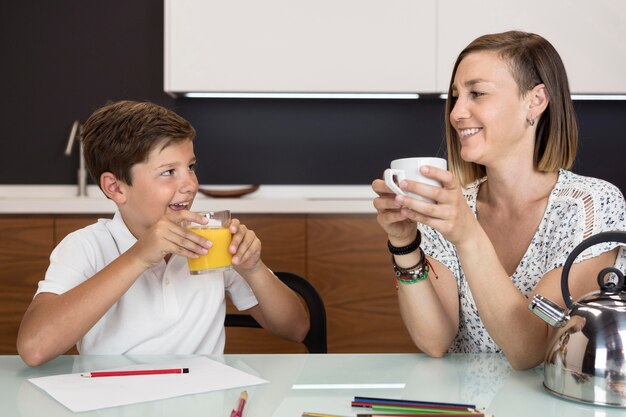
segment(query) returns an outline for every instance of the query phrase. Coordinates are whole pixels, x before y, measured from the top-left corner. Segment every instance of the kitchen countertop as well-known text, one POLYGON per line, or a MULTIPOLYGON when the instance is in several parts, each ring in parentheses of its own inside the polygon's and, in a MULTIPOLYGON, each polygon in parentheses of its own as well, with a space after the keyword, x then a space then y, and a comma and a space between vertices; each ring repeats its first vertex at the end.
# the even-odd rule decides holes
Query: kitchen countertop
MULTIPOLYGON (((239 198, 211 198, 198 193, 191 210, 204 211, 230 210, 234 213, 351 213, 374 214, 375 210, 372 201, 375 196, 369 185, 262 185, 257 191, 239 198)), ((115 204, 106 198, 97 186, 89 185, 87 197, 76 197, 77 187, 69 185, 0 185, 0 214, 95 214, 112 213, 115 209, 115 204)), ((201 185, 202 189, 227 190, 244 188, 247 186, 229 185, 201 185)))

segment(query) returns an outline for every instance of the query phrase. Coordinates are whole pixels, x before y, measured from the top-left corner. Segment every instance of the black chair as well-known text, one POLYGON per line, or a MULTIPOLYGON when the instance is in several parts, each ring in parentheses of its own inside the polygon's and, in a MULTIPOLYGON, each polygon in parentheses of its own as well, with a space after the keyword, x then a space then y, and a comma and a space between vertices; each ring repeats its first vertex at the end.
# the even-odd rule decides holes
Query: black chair
MULTIPOLYGON (((310 323, 310 328, 303 342, 309 353, 327 353, 327 334, 325 306, 321 297, 315 288, 309 281, 302 277, 293 273, 287 272, 273 272, 277 277, 290 288, 303 298, 309 311, 310 323)), ((226 314, 225 321, 225 327, 242 327, 261 328, 261 325, 251 316, 247 314, 226 314)))

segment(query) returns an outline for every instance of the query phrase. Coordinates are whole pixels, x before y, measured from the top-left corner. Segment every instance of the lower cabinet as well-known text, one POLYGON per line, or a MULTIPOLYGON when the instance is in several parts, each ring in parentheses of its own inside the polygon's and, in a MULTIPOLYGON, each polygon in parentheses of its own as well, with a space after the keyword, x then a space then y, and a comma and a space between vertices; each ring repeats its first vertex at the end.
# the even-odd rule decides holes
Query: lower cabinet
MULTIPOLYGON (((262 242, 262 259, 268 268, 275 271, 288 271, 306 277, 306 215, 278 215, 252 214, 238 215, 234 213, 233 217, 237 218, 248 228, 253 230, 262 242)), ((306 353, 305 347, 299 343, 293 343, 274 337, 264 329, 227 327, 226 332, 226 340, 225 353, 306 353)), ((238 313, 227 297, 227 313, 238 313)))
POLYGON ((328 325, 328 343, 329 353, 359 353, 416 352, 417 350, 401 320, 390 258, 386 243, 388 238, 376 221, 375 215, 362 215, 352 214, 344 215, 331 214, 327 215, 309 215, 307 221, 307 271, 308 277, 321 294, 326 306, 328 325))
POLYGON ((54 227, 52 218, 17 216, 0 217, 0 354, 15 354, 17 333, 22 316, 30 303, 36 290, 38 281, 41 280, 48 264, 49 255, 53 247, 53 235, 54 227))
MULTIPOLYGON (((407 352, 418 352, 401 321, 385 235, 376 222, 375 215, 339 214, 274 214, 233 214, 244 224, 255 232, 262 242, 262 259, 271 270, 293 272, 309 279, 322 296, 326 307, 328 330, 328 352, 333 353, 407 352)), ((15 342, 20 321, 34 294, 39 280, 44 276, 51 250, 70 232, 95 222, 97 218, 111 215, 84 215, 26 216, 0 216, 0 354, 16 354, 15 342)), ((226 353, 303 353, 307 351, 302 344, 279 340, 262 329, 227 328, 226 353)), ((237 312, 228 302, 227 312, 237 312)))

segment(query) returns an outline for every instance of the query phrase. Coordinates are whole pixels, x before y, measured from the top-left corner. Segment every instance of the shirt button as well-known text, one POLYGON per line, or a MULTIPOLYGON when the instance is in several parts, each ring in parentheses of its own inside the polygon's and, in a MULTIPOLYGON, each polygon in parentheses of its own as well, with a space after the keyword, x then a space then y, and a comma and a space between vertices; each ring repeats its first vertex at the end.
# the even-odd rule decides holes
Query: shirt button
POLYGON ((169 285, 170 283, 169 279, 166 279, 165 282, 166 285, 169 285))

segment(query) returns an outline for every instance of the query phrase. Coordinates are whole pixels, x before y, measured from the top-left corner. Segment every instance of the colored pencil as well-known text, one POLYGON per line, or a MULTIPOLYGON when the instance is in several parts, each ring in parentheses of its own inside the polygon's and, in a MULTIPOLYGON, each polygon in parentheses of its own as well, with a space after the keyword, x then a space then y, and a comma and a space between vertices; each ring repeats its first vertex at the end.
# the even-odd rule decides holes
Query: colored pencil
POLYGON ((452 412, 459 411, 464 412, 468 410, 474 410, 473 408, 464 406, 442 406, 438 405, 418 404, 399 402, 358 402, 354 401, 351 403, 352 407, 364 407, 371 408, 377 406, 403 407, 410 408, 419 408, 433 410, 439 412, 451 411, 452 412))
POLYGON ((433 406, 457 408, 471 408, 475 409, 478 407, 474 404, 451 403, 443 402, 420 401, 412 400, 390 399, 383 398, 365 397, 360 397, 354 396, 354 402, 375 404, 378 403, 384 403, 388 405, 415 405, 428 407, 433 406))
POLYGON ((117 371, 103 371, 91 372, 80 375, 83 377, 111 377, 128 376, 149 375, 172 374, 184 374, 189 373, 189 368, 175 368, 173 369, 153 369, 139 370, 117 371))
MULTIPOLYGON (((372 413, 374 414, 357 414, 356 417, 413 417, 417 416, 422 417, 442 417, 441 413, 416 414, 390 414, 386 413, 382 414, 378 414, 372 413)), ((493 417, 492 415, 480 413, 469 414, 471 417, 493 417)), ((445 414, 445 417, 467 417, 468 414, 445 414)))
POLYGON ((436 409, 424 407, 414 407, 394 406, 378 405, 374 405, 371 407, 373 411, 393 411, 404 412, 408 414, 437 414, 441 416, 458 415, 473 415, 477 413, 472 409, 466 409, 446 410, 436 409))
POLYGON ((242 417, 244 407, 247 401, 248 397, 248 393, 244 390, 240 394, 238 403, 237 408, 232 410, 230 416, 231 417, 242 417))
POLYGON ((322 413, 306 412, 302 412, 302 417, 346 417, 344 416, 336 415, 332 414, 322 413))

